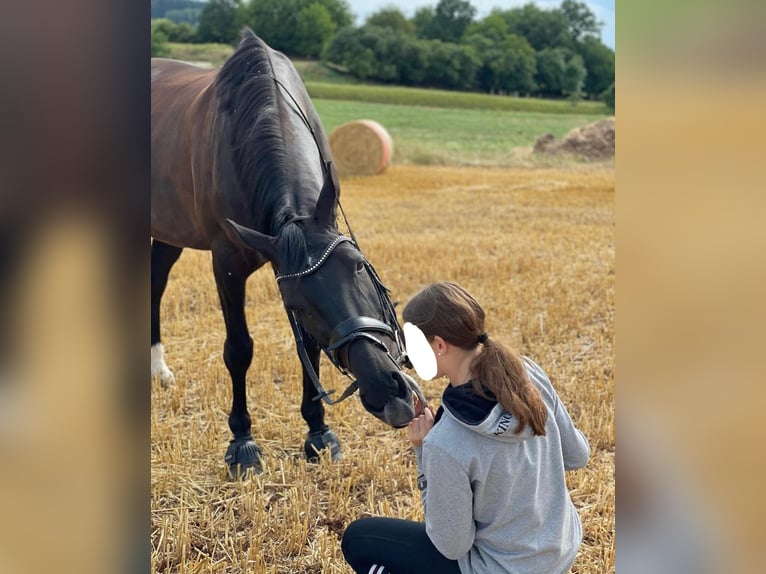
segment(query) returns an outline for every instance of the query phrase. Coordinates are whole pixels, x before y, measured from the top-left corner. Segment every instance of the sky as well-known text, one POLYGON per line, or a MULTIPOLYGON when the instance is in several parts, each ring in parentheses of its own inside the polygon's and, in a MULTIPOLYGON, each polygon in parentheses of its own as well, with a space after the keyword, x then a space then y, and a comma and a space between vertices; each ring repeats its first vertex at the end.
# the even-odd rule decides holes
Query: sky
MULTIPOLYGON (((346 0, 357 19, 357 24, 362 24, 367 17, 384 7, 391 6, 398 7, 407 18, 412 17, 418 8, 429 6, 435 7, 439 0, 346 0)), ((615 29, 614 0, 578 0, 589 6, 598 21, 603 23, 601 38, 603 43, 613 49, 615 48, 615 29)), ((506 9, 523 5, 531 2, 544 9, 557 7, 561 4, 561 0, 468 0, 477 10, 477 18, 481 18, 487 15, 494 7, 506 9)))

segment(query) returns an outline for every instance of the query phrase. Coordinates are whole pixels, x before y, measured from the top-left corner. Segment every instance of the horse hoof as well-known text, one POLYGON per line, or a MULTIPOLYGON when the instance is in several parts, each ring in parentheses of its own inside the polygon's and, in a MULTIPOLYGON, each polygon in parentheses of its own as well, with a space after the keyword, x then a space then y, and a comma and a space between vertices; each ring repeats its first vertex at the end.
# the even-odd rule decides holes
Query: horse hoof
POLYGON ((257 444, 249 437, 247 438, 231 440, 225 456, 225 461, 228 465, 230 478, 235 479, 245 479, 250 474, 262 474, 261 451, 257 444))
POLYGON ((312 433, 308 433, 307 438, 304 444, 304 450, 306 458, 310 462, 318 462, 320 452, 328 448, 330 449, 331 459, 335 462, 342 460, 342 454, 340 444, 338 438, 332 430, 328 429, 324 431, 317 431, 312 433))
POLYGON ((151 346, 151 377, 153 378, 157 376, 162 387, 165 388, 175 383, 175 379, 173 374, 164 361, 164 349, 162 343, 156 343, 151 346))
POLYGON ((175 384, 175 379, 174 375, 167 367, 164 371, 160 371, 159 376, 160 383, 162 388, 167 388, 175 384))

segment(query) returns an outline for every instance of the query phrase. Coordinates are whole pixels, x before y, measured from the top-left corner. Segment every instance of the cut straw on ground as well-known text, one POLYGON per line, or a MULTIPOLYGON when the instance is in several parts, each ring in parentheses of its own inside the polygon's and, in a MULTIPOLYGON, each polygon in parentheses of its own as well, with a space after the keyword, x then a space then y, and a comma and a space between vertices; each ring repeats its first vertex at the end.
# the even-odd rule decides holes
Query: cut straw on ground
MULTIPOLYGON (((175 371, 176 386, 164 388, 152 381, 151 454, 152 572, 164 573, 353 574, 342 558, 339 541, 348 523, 361 516, 382 515, 422 521, 415 460, 404 430, 391 430, 364 410, 357 396, 327 409, 326 419, 341 441, 345 459, 334 465, 324 457, 319 464, 307 464, 301 451, 307 428, 300 415, 301 371, 293 339, 271 270, 263 268, 248 280, 246 311, 255 349, 247 387, 254 437, 264 452, 264 474, 241 483, 228 481, 223 456, 230 438, 227 417, 231 402, 231 382, 221 357, 225 333, 208 252, 186 250, 173 270, 163 303, 163 338, 168 364, 175 371)), ((425 284, 442 280, 457 281, 475 295, 488 314, 487 332, 536 360, 547 371, 574 420, 590 441, 593 455, 585 468, 567 474, 567 483, 583 524, 584 541, 572 570, 574 574, 614 573, 614 291, 615 287, 614 170, 590 166, 572 170, 507 170, 393 166, 382 175, 342 179, 341 200, 361 247, 401 306, 425 284)), ((321 378, 327 389, 344 389, 346 381, 322 359, 321 378)), ((446 381, 434 380, 421 385, 428 401, 436 408, 446 381)))

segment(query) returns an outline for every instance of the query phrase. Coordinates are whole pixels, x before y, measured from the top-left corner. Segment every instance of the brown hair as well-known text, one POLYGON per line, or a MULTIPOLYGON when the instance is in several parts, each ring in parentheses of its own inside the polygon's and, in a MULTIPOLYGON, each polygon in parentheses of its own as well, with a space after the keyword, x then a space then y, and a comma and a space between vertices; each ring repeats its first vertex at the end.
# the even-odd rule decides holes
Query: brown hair
POLYGON ((472 349, 483 343, 482 352, 471 362, 472 386, 478 395, 496 400, 507 411, 515 415, 519 422, 514 432, 519 434, 529 423, 535 435, 545 435, 545 424, 548 414, 539 391, 529 379, 521 357, 516 351, 487 337, 484 328, 485 312, 476 300, 466 291, 456 283, 442 282, 429 285, 418 293, 408 302, 403 311, 403 320, 414 324, 422 330, 429 341, 438 335, 450 344, 466 350, 472 349))

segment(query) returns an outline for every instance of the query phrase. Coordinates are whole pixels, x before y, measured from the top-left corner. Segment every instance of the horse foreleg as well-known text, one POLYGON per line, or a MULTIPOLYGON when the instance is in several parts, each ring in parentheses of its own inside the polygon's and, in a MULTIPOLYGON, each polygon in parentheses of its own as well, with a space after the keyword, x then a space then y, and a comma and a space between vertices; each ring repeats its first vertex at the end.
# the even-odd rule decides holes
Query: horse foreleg
POLYGON ((181 255, 182 249, 156 240, 152 240, 151 247, 151 377, 158 375, 161 385, 165 387, 174 382, 174 375, 165 362, 164 357, 164 349, 161 342, 160 323, 160 314, 161 300, 167 285, 169 274, 172 267, 181 255))
POLYGON ((250 270, 231 252, 213 250, 213 267, 226 329, 226 339, 224 345, 224 361, 232 379, 232 406, 228 420, 233 436, 225 456, 232 477, 244 477, 249 470, 258 473, 262 472, 261 452, 251 435, 251 419, 247 408, 246 395, 246 374, 252 360, 253 352, 253 343, 248 331, 244 308, 246 280, 250 270))
MULTIPOLYGON (((301 407, 301 413, 309 428, 307 438, 304 444, 305 457, 310 461, 317 461, 319 452, 329 447, 332 460, 337 461, 342 459, 342 454, 340 444, 336 435, 324 422, 325 409, 321 400, 315 400, 318 395, 318 392, 304 367, 303 372, 303 393, 301 407)), ((320 349, 309 335, 303 330, 303 340, 307 353, 315 372, 319 374, 320 349)))

